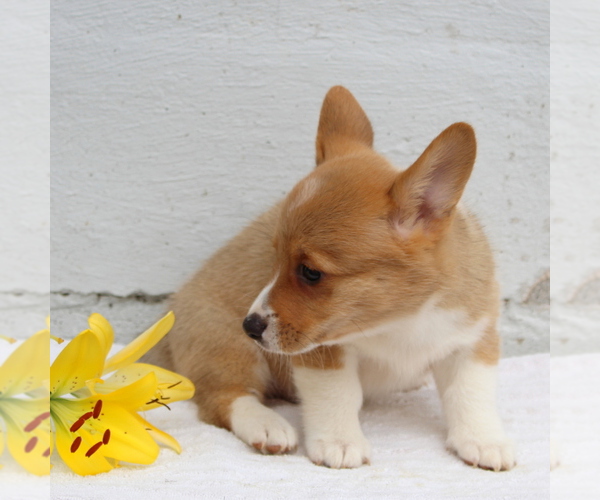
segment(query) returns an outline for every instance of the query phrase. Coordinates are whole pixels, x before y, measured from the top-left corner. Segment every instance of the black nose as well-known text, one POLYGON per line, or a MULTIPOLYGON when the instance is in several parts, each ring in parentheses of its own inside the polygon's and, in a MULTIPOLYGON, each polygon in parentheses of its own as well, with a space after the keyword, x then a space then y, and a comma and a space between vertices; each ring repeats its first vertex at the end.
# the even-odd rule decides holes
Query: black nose
POLYGON ((257 313, 253 313, 246 317, 243 322, 243 328, 249 337, 256 340, 260 340, 264 331, 268 325, 267 321, 257 313))

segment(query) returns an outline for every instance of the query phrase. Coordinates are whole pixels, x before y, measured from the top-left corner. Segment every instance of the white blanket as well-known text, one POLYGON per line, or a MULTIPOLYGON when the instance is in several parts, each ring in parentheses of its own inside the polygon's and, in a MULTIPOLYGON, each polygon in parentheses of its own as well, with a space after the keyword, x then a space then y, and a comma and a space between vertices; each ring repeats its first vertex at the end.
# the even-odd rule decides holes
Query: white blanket
POLYGON ((561 500, 600 499, 600 353, 579 355, 551 358, 551 406, 553 447, 556 451, 557 458, 560 463, 551 473, 551 491, 553 500, 561 500))
MULTIPOLYGON (((123 466, 108 473, 80 478, 55 459, 49 485, 48 478, 37 478, 19 471, 9 464, 0 473, 0 498, 48 498, 49 488, 53 499, 188 499, 236 498, 285 499, 328 498, 335 499, 360 498, 457 498, 487 498, 541 499, 549 497, 549 425, 549 355, 541 354, 504 359, 500 363, 499 406, 507 431, 516 441, 518 465, 512 471, 497 473, 469 467, 446 450, 444 444, 444 423, 435 387, 429 386, 412 392, 395 394, 386 399, 369 404, 360 412, 363 429, 373 448, 372 465, 353 470, 333 470, 314 465, 308 460, 302 447, 294 454, 282 456, 264 456, 245 445, 230 433, 198 421, 194 404, 190 402, 175 403, 170 411, 163 408, 147 412, 146 418, 178 439, 183 447, 181 456, 165 448, 155 463, 149 466, 123 466)), ((301 431, 299 407, 285 404, 276 408, 301 431)))

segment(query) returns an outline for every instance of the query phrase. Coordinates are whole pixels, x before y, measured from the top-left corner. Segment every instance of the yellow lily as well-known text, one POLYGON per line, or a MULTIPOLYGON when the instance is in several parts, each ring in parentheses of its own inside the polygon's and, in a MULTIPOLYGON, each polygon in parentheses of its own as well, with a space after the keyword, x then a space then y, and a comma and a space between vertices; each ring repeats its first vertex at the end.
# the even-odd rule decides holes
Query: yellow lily
POLYGON ((159 451, 156 441, 165 444, 179 453, 182 448, 174 438, 153 426, 137 413, 176 401, 190 398, 194 392, 193 384, 187 378, 159 367, 135 362, 161 339, 173 327, 174 313, 169 313, 118 353, 106 360, 114 339, 113 329, 107 320, 98 314, 93 314, 88 321, 90 328, 80 333, 63 350, 52 365, 50 372, 51 412, 56 431, 56 447, 61 457, 72 470, 81 475, 95 474, 111 470, 121 461, 143 464, 150 464, 157 458, 159 451), (111 372, 115 372, 105 381, 99 377, 111 372))
MULTIPOLYGON (((37 475, 45 475, 50 473, 50 459, 51 447, 49 402, 47 384, 49 376, 49 346, 50 334, 48 330, 42 330, 23 342, 0 367, 0 419, 5 422, 7 433, 6 442, 9 451, 16 461, 27 470, 37 475)), ((0 455, 4 447, 4 438, 0 429, 0 455)))

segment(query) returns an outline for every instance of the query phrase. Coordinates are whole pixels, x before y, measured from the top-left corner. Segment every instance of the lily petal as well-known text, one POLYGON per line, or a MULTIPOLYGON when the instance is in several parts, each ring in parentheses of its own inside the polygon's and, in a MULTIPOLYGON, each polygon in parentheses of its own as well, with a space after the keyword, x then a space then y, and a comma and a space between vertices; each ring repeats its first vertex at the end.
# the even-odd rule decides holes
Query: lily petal
POLYGON ((4 398, 14 395, 28 392, 38 388, 42 385, 43 381, 49 378, 50 363, 49 330, 43 330, 31 336, 20 345, 0 367, 0 395, 4 398))
POLYGON ((169 404, 177 401, 189 399, 194 395, 195 388, 193 383, 184 376, 157 366, 143 363, 135 363, 118 370, 107 379, 104 384, 99 384, 95 386, 95 391, 102 394, 113 392, 120 388, 124 385, 128 385, 144 377, 150 373, 154 373, 157 378, 157 392, 155 396, 156 401, 152 403, 146 401, 142 407, 138 408, 139 411, 148 410, 169 404))
POLYGON ((50 369, 50 387, 51 397, 57 397, 67 393, 72 393, 85 386, 86 380, 99 377, 102 371, 104 360, 101 353, 101 348, 97 335, 89 330, 85 330, 76 336, 60 353, 53 363, 50 369))
POLYGON ((104 358, 105 360, 112 346, 114 339, 114 332, 112 327, 108 321, 101 315, 97 313, 93 313, 88 319, 88 323, 92 332, 97 335, 101 348, 103 360, 104 358))
POLYGON ((153 347, 169 332, 173 325, 175 318, 173 312, 170 312, 117 353, 106 361, 104 368, 103 373, 109 373, 124 367, 136 361, 153 347))
POLYGON ((3 400, 0 410, 0 414, 7 425, 7 446, 14 459, 23 467, 30 472, 37 475, 46 475, 50 473, 50 425, 49 400, 46 398, 38 400, 12 398, 3 400))
POLYGON ((156 441, 170 448, 179 454, 183 451, 178 441, 169 434, 161 430, 154 426, 138 414, 133 415, 143 424, 145 428, 153 438, 156 441))
POLYGON ((52 402, 55 408, 53 415, 55 422, 61 422, 57 427, 57 449, 61 457, 69 467, 77 473, 83 475, 96 474, 114 467, 115 460, 141 464, 150 464, 158 457, 159 447, 135 413, 130 412, 114 402, 94 396, 83 400, 73 400, 59 399, 52 402), (70 421, 63 417, 77 413, 75 407, 84 411, 79 415, 88 415, 80 427, 70 425, 70 421), (101 400, 101 410, 90 417, 87 410, 96 406, 101 400))
POLYGON ((131 412, 139 411, 140 408, 146 408, 149 402, 154 399, 158 389, 157 379, 154 372, 150 372, 136 381, 126 386, 103 395, 97 390, 102 389, 105 384, 96 384, 95 389, 98 393, 97 397, 105 401, 109 401, 118 405, 131 412))
POLYGON ((107 394, 101 394, 96 390, 100 388, 105 384, 97 383, 94 387, 94 394, 85 398, 78 398, 74 399, 66 398, 52 398, 51 404, 53 416, 65 422, 65 425, 70 426, 82 415, 93 410, 98 400, 102 400, 102 404, 109 402, 120 406, 130 412, 135 412, 147 402, 154 398, 157 390, 157 382, 155 373, 148 373, 147 375, 135 382, 129 385, 107 394))
POLYGON ((98 441, 89 433, 81 429, 77 436, 73 435, 61 420, 54 418, 56 434, 56 448, 62 459, 69 468, 79 475, 92 475, 109 471, 115 467, 114 463, 106 459, 102 454, 98 453, 93 454, 87 457, 85 456, 89 449, 98 441), (82 437, 76 452, 81 448, 81 453, 76 455, 72 450, 75 449, 74 440, 78 437, 82 437))
POLYGON ((136 417, 136 415, 127 411, 118 405, 107 402, 103 422, 110 431, 110 441, 102 451, 104 455, 122 461, 140 464, 149 464, 155 461, 160 451, 158 446, 143 424, 136 417))
POLYGON ((172 311, 164 317, 110 359, 105 360, 114 340, 114 332, 108 321, 99 314, 91 315, 88 321, 90 329, 82 332, 69 343, 56 360, 50 370, 51 415, 56 427, 56 449, 67 465, 78 474, 86 475, 109 471, 121 462, 150 464, 157 458, 159 451, 158 442, 180 453, 181 447, 175 438, 146 421, 137 412, 167 405, 166 403, 190 398, 194 392, 194 386, 188 379, 168 370, 147 364, 135 362, 156 344, 173 327, 174 317, 172 311), (106 381, 100 378, 103 373, 113 373, 106 381))

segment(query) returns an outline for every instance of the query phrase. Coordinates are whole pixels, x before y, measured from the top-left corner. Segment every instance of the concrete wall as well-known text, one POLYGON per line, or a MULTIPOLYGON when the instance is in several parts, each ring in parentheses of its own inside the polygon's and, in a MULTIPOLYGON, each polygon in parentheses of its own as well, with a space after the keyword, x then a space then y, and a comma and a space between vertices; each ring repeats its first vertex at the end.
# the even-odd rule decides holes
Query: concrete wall
POLYGON ((25 337, 44 327, 49 310, 50 242, 49 177, 49 3, 44 0, 3 0, 0 4, 0 65, 2 73, 0 83, 0 334, 16 337, 25 337))
POLYGON ((125 338, 142 329, 162 311, 164 297, 176 289, 200 263, 255 216, 285 194, 314 164, 314 137, 321 101, 329 86, 341 83, 354 92, 375 125, 376 147, 400 167, 408 166, 443 128, 456 121, 469 121, 476 129, 479 142, 478 162, 466 194, 467 203, 480 215, 496 250, 505 306, 503 325, 507 354, 548 350, 548 282, 545 278, 549 264, 549 25, 547 1, 496 1, 456 2, 357 2, 353 1, 243 4, 238 2, 115 0, 71 2, 60 0, 52 2, 52 264, 53 323, 67 334, 83 329, 85 316, 95 310, 107 315, 125 338))
POLYGON ((600 37, 598 30, 600 22, 600 5, 595 0, 578 0, 568 3, 554 2, 552 11, 551 138, 551 151, 552 283, 552 353, 600 351, 600 171, 598 167, 600 156, 600 94, 598 61, 600 57, 600 37))

